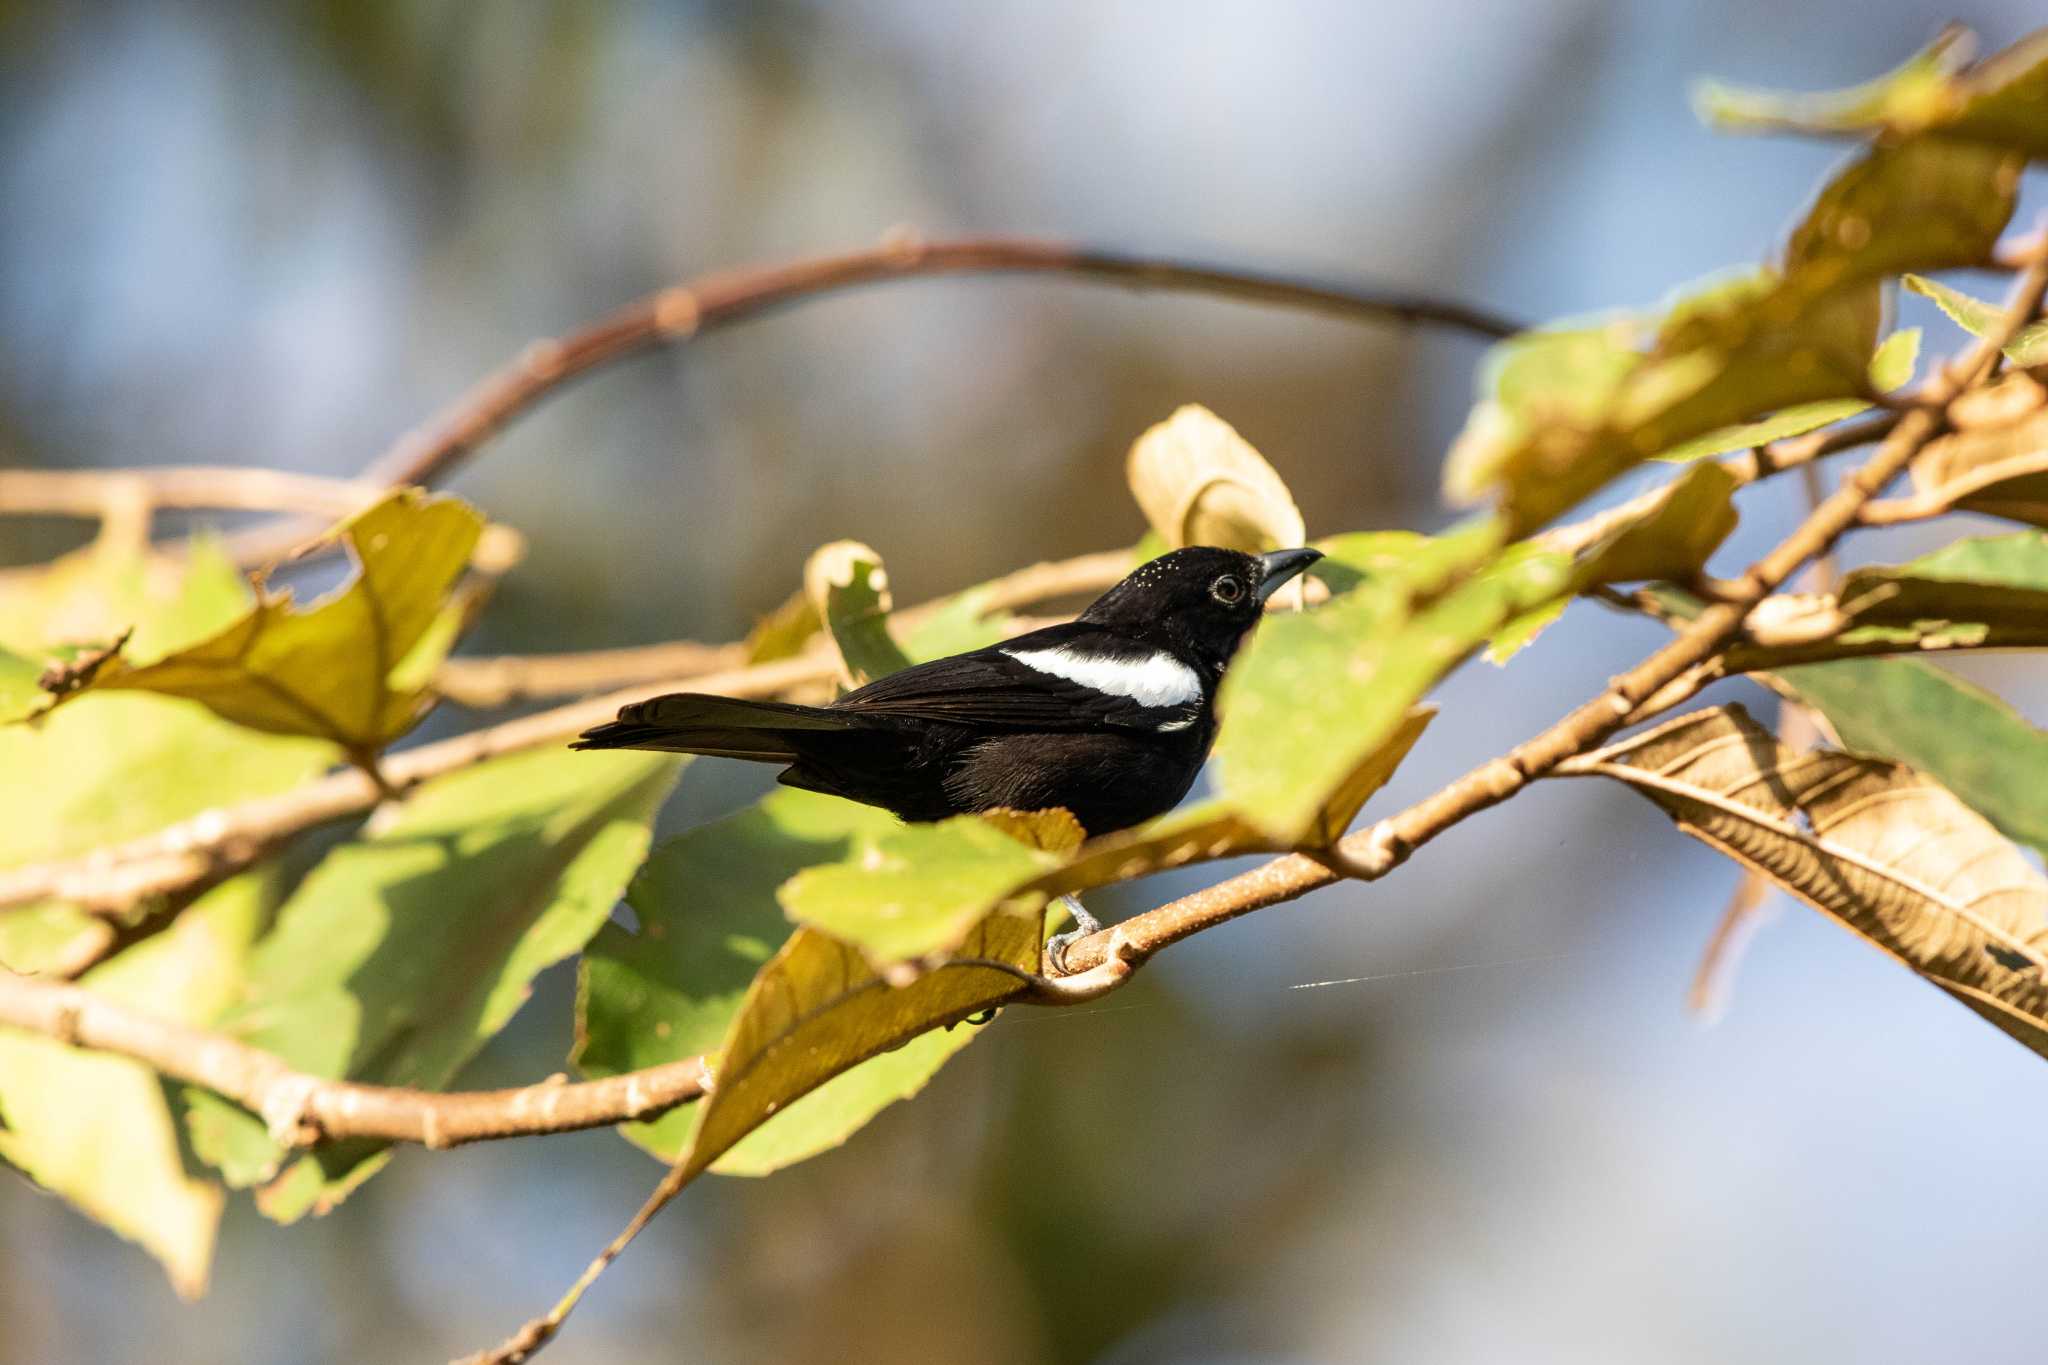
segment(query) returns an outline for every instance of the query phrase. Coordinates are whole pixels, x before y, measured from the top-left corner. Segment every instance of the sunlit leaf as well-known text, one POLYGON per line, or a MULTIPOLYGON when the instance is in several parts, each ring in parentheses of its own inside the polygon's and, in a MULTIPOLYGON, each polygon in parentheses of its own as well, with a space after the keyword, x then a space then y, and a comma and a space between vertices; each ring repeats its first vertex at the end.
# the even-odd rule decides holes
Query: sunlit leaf
POLYGON ((1706 79, 1695 84, 1694 103, 1701 118, 1729 130, 1789 129, 1848 132, 1884 125, 1903 132, 1918 129, 1941 117, 1949 102, 1948 88, 1955 74, 1967 64, 1971 37, 1966 30, 1952 26, 1899 68, 1876 79, 1844 90, 1814 94, 1788 94, 1746 89, 1706 79))
POLYGON ((914 628, 907 631, 902 650, 911 660, 921 662, 973 651, 997 643, 1013 634, 1011 613, 988 611, 991 594, 983 587, 976 587, 956 594, 940 603, 914 628))
MULTIPOLYGON (((1901 280, 1906 288, 1933 300, 1950 319, 1972 335, 1982 339, 2000 325, 2004 312, 2001 306, 1972 297, 1941 282, 1910 272, 1901 280)), ((2027 368, 2048 362, 2048 321, 2038 321, 2023 327, 2003 349, 2005 355, 2016 366, 2027 368)))
MULTIPOLYGON (((1789 406, 1761 420, 1722 427, 1657 454, 1657 459, 1670 462, 1686 462, 1761 446, 1822 428, 1869 410, 1872 404, 1859 399, 1829 399, 1789 406)), ((1870 363, 1869 376, 1872 387, 1881 393, 1896 390, 1911 379, 1917 362, 1922 335, 1917 327, 1894 332, 1879 346, 1870 363)))
POLYGON ((744 642, 747 663, 754 664, 774 661, 799 655, 820 629, 822 624, 808 592, 800 588, 771 612, 758 620, 744 642))
POLYGON ((1878 657, 1780 669, 1776 675, 1800 700, 1820 711, 1843 745, 1856 753, 1899 760, 1927 773, 2011 836, 2048 853, 2048 736, 1996 696, 1922 659, 1878 657))
MULTIPOLYGON (((1927 773, 2010 836, 2048 852, 2048 736, 1996 696, 1924 660, 1906 658, 1849 660, 1779 669, 1776 676, 1803 701, 1821 711, 1844 746, 1858 753, 1895 759, 1927 773)), ((1963 540, 1899 567, 1857 569, 1842 582, 1838 597, 1852 624, 1845 639, 1888 628, 1918 639, 1946 638, 1968 643, 1996 627, 2048 629, 2048 535, 2029 532, 2001 537, 1963 540)))
POLYGON ((1878 281, 1894 273, 1984 262, 2011 214, 2018 181, 2018 159, 1971 144, 1929 142, 1871 149, 1832 178, 1788 241, 1781 269, 1724 277, 1681 297, 1659 322, 1622 318, 1597 328, 1535 334, 1502 344, 1486 373, 1479 401, 1453 446, 1444 474, 1447 493, 1466 502, 1497 489, 1511 531, 1518 535, 1539 526, 1645 459, 1661 453, 1715 450, 1760 436, 1766 439, 1850 415, 1843 401, 1868 402, 1876 378, 1889 380, 1902 368, 1898 354, 1874 355, 1882 312, 1878 281), (1797 408, 1781 427, 1759 424, 1797 408))
POLYGON ((336 531, 349 550, 357 572, 348 584, 307 608, 296 607, 287 594, 263 597, 246 614, 204 639, 139 665, 126 654, 110 659, 74 690, 52 698, 58 709, 75 698, 117 691, 144 691, 196 700, 230 721, 274 734, 315 736, 334 742, 359 758, 373 754, 415 724, 428 701, 423 685, 395 689, 391 678, 434 626, 483 529, 480 515, 457 499, 401 490, 352 518, 336 531))
POLYGON ((966 814, 936 823, 903 825, 885 833, 858 837, 846 860, 812 867, 797 874, 782 887, 778 897, 790 918, 860 948, 877 967, 923 959, 955 949, 965 935, 992 910, 1017 897, 1011 911, 1028 914, 1042 907, 1045 895, 1017 891, 1059 864, 1061 854, 1080 844, 1080 828, 1066 815, 1064 830, 1022 838, 1002 821, 966 814))
POLYGON ((1286 487, 1269 463, 1227 423, 1199 405, 1186 405, 1142 434, 1129 451, 1126 470, 1130 486, 1150 525, 1169 548, 1191 545, 1218 545, 1255 552, 1302 545, 1306 537, 1302 516, 1286 487))
POLYGON ((1777 883, 1899 959, 2035 1051, 2048 1055, 2048 879, 1986 821, 1931 778, 1904 765, 1825 750, 1795 754, 1735 706, 1691 713, 1641 735, 1560 766, 1561 775, 1602 775, 1622 781, 1663 808, 1682 829, 1777 883))
MULTIPOLYGON (((1008 999, 1020 987, 1016 973, 1037 971, 1042 937, 1041 914, 998 913, 988 916, 961 944, 960 957, 1007 964, 1011 971, 978 965, 947 966, 925 973, 903 986, 891 986, 872 971, 858 951, 818 931, 799 928, 754 978, 715 1057, 711 1092, 694 1106, 696 1125, 680 1161, 684 1175, 695 1175, 759 1129, 764 1145, 771 1140, 763 1126, 834 1078, 938 1028, 964 1020, 1008 999)), ((791 1134, 786 1150, 801 1151, 812 1146, 805 1134, 791 1134)), ((783 1117, 799 1128, 796 1109, 783 1117)), ((742 1168, 757 1169, 760 1152, 742 1168)))
MULTIPOLYGON (((65 1046, 51 1040, 0 1028, 0 1156, 102 1223, 143 1246, 163 1264, 176 1291, 188 1298, 204 1293, 223 1196, 218 1184, 187 1175, 163 1085, 155 1073, 139 1062, 65 1046)), ((190 907, 170 928, 93 968, 79 983, 96 994, 167 1020, 202 1024, 221 1008, 237 984, 249 942, 259 930, 272 896, 265 876, 246 873, 221 885, 190 907)))
POLYGON ((854 687, 900 670, 911 662, 889 631, 888 615, 893 608, 887 575, 878 555, 871 548, 854 541, 835 541, 812 554, 805 570, 806 593, 835 643, 842 662, 842 680, 854 687))
POLYGON ((1830 290, 1854 281, 1918 271, 1987 264, 2015 206, 2022 161, 1994 148, 1930 139, 1870 148, 1830 180, 1786 245, 1785 274, 1811 292, 1830 290))
MULTIPOLYGON (((442 1088, 525 1001, 533 978, 544 968, 579 951, 606 919, 648 846, 650 822, 681 764, 665 755, 534 750, 494 759, 420 787, 387 823, 330 853, 292 896, 253 956, 243 1003, 221 1025, 309 1074, 431 1089, 442 1088)), ((330 1208, 383 1164, 384 1147, 361 1141, 330 1144, 296 1161, 258 1195, 262 1208, 281 1221, 330 1208)))
POLYGON ((1936 131, 1946 139, 1962 139, 2048 158, 2048 122, 2040 114, 2048 99, 2048 31, 2038 32, 1975 66, 1966 66, 1970 38, 1967 31, 1951 27, 1925 50, 1888 76, 1850 89, 1822 94, 1788 95, 1703 83, 1694 98, 1702 117, 1724 128, 1744 131, 1778 129, 1838 135, 1888 134, 1899 139, 1936 131))
MULTIPOLYGON (((887 812, 814 793, 783 789, 736 815, 665 841, 635 878, 627 897, 638 921, 637 931, 608 923, 593 940, 582 961, 576 1065, 588 1076, 603 1077, 718 1050, 754 977, 793 931, 776 900, 777 887, 804 868, 842 858, 857 838, 879 835, 898 826, 887 812)), ((952 1051, 972 1040, 977 1031, 964 1028, 932 1035, 853 1069, 790 1108, 717 1169, 753 1175, 836 1146, 887 1104, 914 1091, 952 1051)), ((663 1159, 674 1159, 696 1126, 694 1104, 649 1122, 620 1125, 625 1136, 663 1159)))
POLYGON ((1402 555, 1399 541, 1377 541, 1372 553, 1398 559, 1394 566, 1357 577, 1356 584, 1318 609, 1269 618, 1233 663, 1220 699, 1223 722, 1216 748, 1220 792, 1241 817, 1277 841, 1291 844, 1307 837, 1319 812, 1353 773, 1396 734, 1411 707, 1449 670, 1515 617, 1558 596, 1567 586, 1571 566, 1565 556, 1526 544, 1501 554, 1498 526, 1481 523, 1439 540, 1455 543, 1458 555, 1446 557, 1444 545, 1415 542, 1402 555))
MULTIPOLYGON (((96 848, 143 836, 214 807, 285 791, 334 761, 335 749, 323 742, 263 735, 225 722, 189 702, 144 695, 92 695, 33 724, 0 725, 0 800, 0 869, 82 855, 96 848)), ((210 633, 247 608, 241 578, 213 544, 201 541, 186 561, 152 560, 115 546, 95 546, 40 570, 9 575, 0 589, 0 619, 16 657, 43 662, 66 641, 108 641, 127 628, 150 648, 176 648, 210 633)), ((0 910, 0 918, 36 917, 8 933, 14 945, 0 953, 12 966, 61 964, 104 937, 106 929, 51 902, 35 908, 0 910), (69 944, 54 941, 46 932, 64 924, 74 930, 69 944), (21 938, 33 931, 39 940, 32 954, 21 938)), ((111 890, 105 908, 126 909, 130 899, 111 890)))

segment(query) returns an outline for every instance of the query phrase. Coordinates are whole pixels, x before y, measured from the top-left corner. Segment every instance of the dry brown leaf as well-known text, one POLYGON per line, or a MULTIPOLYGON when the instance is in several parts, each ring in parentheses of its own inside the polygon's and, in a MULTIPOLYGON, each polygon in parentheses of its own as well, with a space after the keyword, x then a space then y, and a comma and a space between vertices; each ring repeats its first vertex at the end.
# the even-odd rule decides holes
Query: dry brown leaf
POLYGON ((1152 426, 1132 445, 1127 462, 1128 483, 1151 525, 1170 547, 1216 545, 1254 552, 1302 545, 1306 538, 1304 519, 1282 480, 1264 458, 1227 423, 1200 405, 1184 405, 1165 421, 1152 426))
POLYGON ((1974 511, 2048 528, 2048 409, 2037 408, 2016 422, 1967 428, 1930 443, 1911 468, 1917 503, 1974 511))
POLYGON ((1692 713, 1616 745, 1559 766, 1559 775, 1600 775, 1623 781, 1662 807, 1683 830, 1754 869, 1901 960, 2034 1050, 2048 1056, 2048 881, 2015 846, 1933 779, 1903 765, 1821 749, 1795 753, 1736 705, 1692 713))

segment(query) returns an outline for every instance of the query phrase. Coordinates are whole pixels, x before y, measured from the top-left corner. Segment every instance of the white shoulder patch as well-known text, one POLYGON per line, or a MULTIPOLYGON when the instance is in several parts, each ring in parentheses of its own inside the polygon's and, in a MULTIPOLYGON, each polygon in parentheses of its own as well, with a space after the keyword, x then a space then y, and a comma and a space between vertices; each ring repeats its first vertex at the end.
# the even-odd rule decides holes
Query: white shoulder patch
POLYGON ((1083 655, 1065 648, 1035 650, 1004 650, 1005 654, 1032 669, 1112 695, 1126 697, 1145 707, 1179 706, 1194 702, 1202 696, 1201 680, 1190 667, 1163 651, 1130 660, 1083 655))

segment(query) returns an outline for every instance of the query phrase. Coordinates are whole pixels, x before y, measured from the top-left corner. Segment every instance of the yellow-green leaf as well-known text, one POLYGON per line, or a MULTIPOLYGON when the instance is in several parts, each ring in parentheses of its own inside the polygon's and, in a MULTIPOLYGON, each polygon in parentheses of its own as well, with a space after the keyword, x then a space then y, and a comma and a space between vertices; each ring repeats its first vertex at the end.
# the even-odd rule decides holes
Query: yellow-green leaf
MULTIPOLYGON (((1939 281, 1909 272, 1901 281, 1907 289, 1933 300, 1949 318, 1973 336, 1984 337, 2000 324, 2005 310, 1998 305, 1977 299, 1939 281)), ((2036 321, 2022 328, 2002 350, 2015 366, 2027 369, 2048 362, 2048 321, 2036 321)))
POLYGON ((857 686, 900 670, 911 662, 889 632, 888 616, 893 608, 886 572, 877 553, 857 541, 835 541, 813 553, 805 569, 806 594, 836 644, 842 664, 842 680, 849 686, 857 686))
POLYGON ((939 967, 901 986, 891 986, 871 969, 857 950, 815 930, 799 928, 761 970, 748 989, 712 1067, 713 1088, 696 1106, 697 1125, 679 1162, 685 1177, 698 1173, 772 1119, 826 1083, 935 1029, 959 1022, 1003 1002, 1019 990, 1018 973, 1037 971, 1042 937, 1042 915, 999 912, 989 916, 960 944, 960 957, 1008 964, 1011 972, 977 964, 939 967))
MULTIPOLYGON (((1016 891, 1059 864, 1059 856, 1005 829, 1006 822, 966 814, 936 823, 904 825, 883 834, 859 838, 846 860, 808 868, 787 881, 777 894, 790 918, 858 947, 877 968, 925 959, 954 950, 965 935, 994 908, 1027 914, 1043 907, 1044 894, 1016 891)), ((1079 830, 1067 816, 1068 845, 1079 845, 1079 830)))
POLYGON ((402 489, 342 524, 336 533, 348 548, 357 572, 349 583, 310 607, 298 608, 287 595, 262 596, 247 613, 209 637, 139 665, 124 655, 110 659, 75 690, 52 698, 53 710, 79 697, 118 691, 143 691, 195 700, 236 724, 275 734, 314 736, 336 743, 358 757, 372 754, 414 725, 430 696, 421 685, 397 688, 391 678, 434 626, 482 531, 481 516, 460 500, 402 489))
MULTIPOLYGON (((747 810, 664 842, 635 878, 627 896, 638 928, 604 925, 584 955, 579 986, 577 1065, 589 1077, 609 1076, 686 1057, 717 1052, 755 975, 793 931, 774 895, 778 886, 805 867, 842 858, 858 837, 895 829, 894 817, 873 808, 800 790, 781 789, 747 810)), ((977 1035, 964 1028, 932 1035, 855 1068, 789 1109, 717 1169, 753 1175, 839 1144, 887 1104, 913 1091, 955 1050, 977 1035)), ((649 1122, 620 1125, 624 1136, 666 1161, 678 1155, 697 1122, 694 1104, 649 1122)))
POLYGON ((1970 41, 1967 31, 1953 26, 1902 67, 1874 81, 1842 91, 1801 95, 1748 90, 1709 82, 1696 87, 1695 103, 1703 118, 1723 128, 1740 131, 1785 130, 1837 135, 1883 134, 1896 139, 1929 133, 2048 158, 2048 120, 2041 116, 2048 99, 2048 30, 2037 32, 1979 64, 1966 65, 1970 41))
MULTIPOLYGON (((1566 591, 1571 567, 1565 556, 1527 544, 1499 551, 1499 525, 1482 522, 1431 543, 1413 544, 1398 567, 1374 573, 1318 609, 1268 618, 1232 665, 1221 694, 1222 728, 1216 746, 1220 792, 1241 817, 1276 841, 1292 845, 1310 837, 1319 812, 1400 729, 1410 708, 1446 673, 1510 620, 1566 591)), ((1398 542, 1382 542, 1374 553, 1399 556, 1398 542)))
MULTIPOLYGON (((651 819, 675 780, 681 761, 666 755, 532 750, 497 758, 425 785, 365 837, 334 849, 296 891, 254 953, 243 1001, 221 1027, 310 1074, 432 1089, 448 1084, 480 1047, 512 1018, 540 970, 579 951, 605 921, 647 849, 651 819)), ((283 1221, 330 1208, 383 1164, 386 1149, 375 1143, 343 1141, 301 1158, 258 1194, 261 1208, 283 1221)))
MULTIPOLYGON (((223 1196, 219 1185, 187 1174, 162 1082, 150 1068, 131 1060, 69 1047, 45 1038, 0 1029, 0 1156, 102 1223, 145 1248, 162 1263, 176 1291, 187 1299, 204 1293, 223 1196)), ((235 989, 248 943, 258 930, 272 897, 266 876, 246 873, 217 887, 187 910, 169 929, 97 966, 79 981, 84 988, 154 1016, 180 1023, 205 1024, 235 989)))

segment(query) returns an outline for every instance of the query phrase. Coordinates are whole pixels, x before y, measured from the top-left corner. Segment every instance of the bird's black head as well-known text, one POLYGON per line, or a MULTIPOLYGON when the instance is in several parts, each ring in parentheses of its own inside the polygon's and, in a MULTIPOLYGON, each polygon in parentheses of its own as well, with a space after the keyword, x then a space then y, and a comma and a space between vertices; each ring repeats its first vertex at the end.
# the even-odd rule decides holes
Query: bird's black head
POLYGON ((1220 672, 1261 614, 1266 599, 1321 556, 1320 551, 1304 548, 1282 550, 1259 556, 1223 548, 1198 546, 1175 550, 1141 566, 1089 606, 1078 619, 1190 656, 1220 672))

